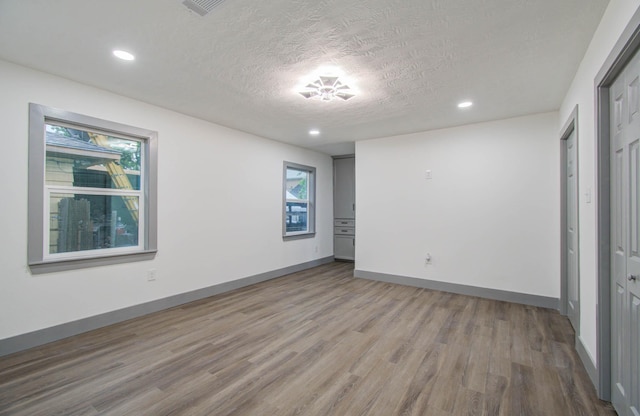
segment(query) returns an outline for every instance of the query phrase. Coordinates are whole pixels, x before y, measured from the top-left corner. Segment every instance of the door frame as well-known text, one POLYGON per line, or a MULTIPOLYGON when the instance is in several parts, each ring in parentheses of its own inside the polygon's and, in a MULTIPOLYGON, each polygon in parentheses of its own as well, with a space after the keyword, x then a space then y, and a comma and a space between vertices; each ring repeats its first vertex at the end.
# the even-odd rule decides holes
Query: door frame
POLYGON ((610 194, 610 127, 609 90, 613 82, 622 71, 629 61, 640 48, 640 9, 638 7, 596 76, 594 81, 596 106, 596 148, 597 226, 596 235, 598 244, 597 249, 597 345, 596 362, 598 377, 595 384, 600 399, 611 401, 611 294, 610 269, 611 265, 610 254, 611 243, 610 238, 611 227, 610 222, 611 207, 610 194))
MULTIPOLYGON (((578 137, 578 105, 576 105, 564 125, 560 132, 561 176, 561 284, 560 311, 562 315, 568 315, 568 278, 567 221, 568 216, 567 189, 567 154, 566 141, 571 134, 575 131, 575 145, 578 153, 579 150, 578 137)), ((579 197, 576 205, 576 214, 578 217, 578 245, 576 249, 578 260, 578 276, 580 276, 580 264, 579 260, 580 256, 579 229, 579 197)), ((576 181, 579 196, 579 163, 576 163, 575 169, 576 181)), ((575 331, 576 339, 579 335, 580 331, 580 317, 578 313, 575 331)), ((580 296, 580 278, 578 278, 578 296, 580 296)), ((579 162, 579 156, 577 162, 579 162)))

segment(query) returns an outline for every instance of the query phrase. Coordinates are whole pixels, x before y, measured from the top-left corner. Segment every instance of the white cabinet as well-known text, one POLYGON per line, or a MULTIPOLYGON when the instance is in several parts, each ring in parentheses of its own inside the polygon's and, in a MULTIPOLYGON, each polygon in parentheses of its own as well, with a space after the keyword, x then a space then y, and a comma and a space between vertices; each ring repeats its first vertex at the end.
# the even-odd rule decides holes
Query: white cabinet
POLYGON ((341 260, 349 260, 353 261, 355 258, 355 159, 352 155, 351 157, 340 157, 334 158, 334 258, 341 260))

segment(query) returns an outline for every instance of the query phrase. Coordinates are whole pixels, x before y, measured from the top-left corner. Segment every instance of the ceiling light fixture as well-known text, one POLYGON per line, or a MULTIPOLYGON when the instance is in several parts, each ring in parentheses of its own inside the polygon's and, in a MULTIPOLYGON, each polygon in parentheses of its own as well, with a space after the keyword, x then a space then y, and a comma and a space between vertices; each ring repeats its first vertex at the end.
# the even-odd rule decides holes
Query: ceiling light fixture
POLYGON ((311 98, 315 98, 324 101, 330 101, 337 97, 346 101, 355 96, 348 85, 342 83, 337 76, 323 76, 321 75, 314 81, 306 85, 304 91, 299 91, 299 94, 308 99, 311 98))
POLYGON ((128 61, 132 61, 136 58, 135 57, 134 55, 126 51, 120 50, 113 50, 113 55, 122 60, 128 61))
POLYGON ((320 134, 320 131, 316 129, 313 129, 309 131, 309 134, 313 136, 316 136, 320 134))
POLYGON ((472 106, 474 104, 470 101, 463 101, 465 102, 461 102, 458 104, 458 108, 467 108, 472 106))

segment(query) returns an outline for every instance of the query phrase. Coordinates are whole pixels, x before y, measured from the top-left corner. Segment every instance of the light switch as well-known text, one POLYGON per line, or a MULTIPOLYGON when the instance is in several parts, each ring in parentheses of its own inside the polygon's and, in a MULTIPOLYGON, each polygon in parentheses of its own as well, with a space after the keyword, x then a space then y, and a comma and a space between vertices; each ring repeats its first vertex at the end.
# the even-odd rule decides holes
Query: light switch
POLYGON ((425 179, 432 179, 432 171, 430 170, 426 170, 425 173, 425 179))
POLYGON ((585 193, 585 199, 586 203, 591 203, 591 188, 587 188, 587 191, 585 193))

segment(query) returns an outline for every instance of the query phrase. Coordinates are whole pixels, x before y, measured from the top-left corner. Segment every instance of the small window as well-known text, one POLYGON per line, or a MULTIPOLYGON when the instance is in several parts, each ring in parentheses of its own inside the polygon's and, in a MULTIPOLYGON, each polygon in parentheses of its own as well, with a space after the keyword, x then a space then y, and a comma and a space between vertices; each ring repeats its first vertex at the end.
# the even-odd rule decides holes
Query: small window
POLYGON ((153 253, 156 249, 156 133, 149 131, 30 103, 29 182, 29 261, 32 270, 46 264, 52 272, 51 265, 62 264, 64 268, 88 267, 93 259, 113 258, 113 262, 138 260, 137 255, 153 253))
POLYGON ((284 189, 283 238, 288 239, 314 237, 315 233, 315 168, 288 162, 284 162, 284 189))

